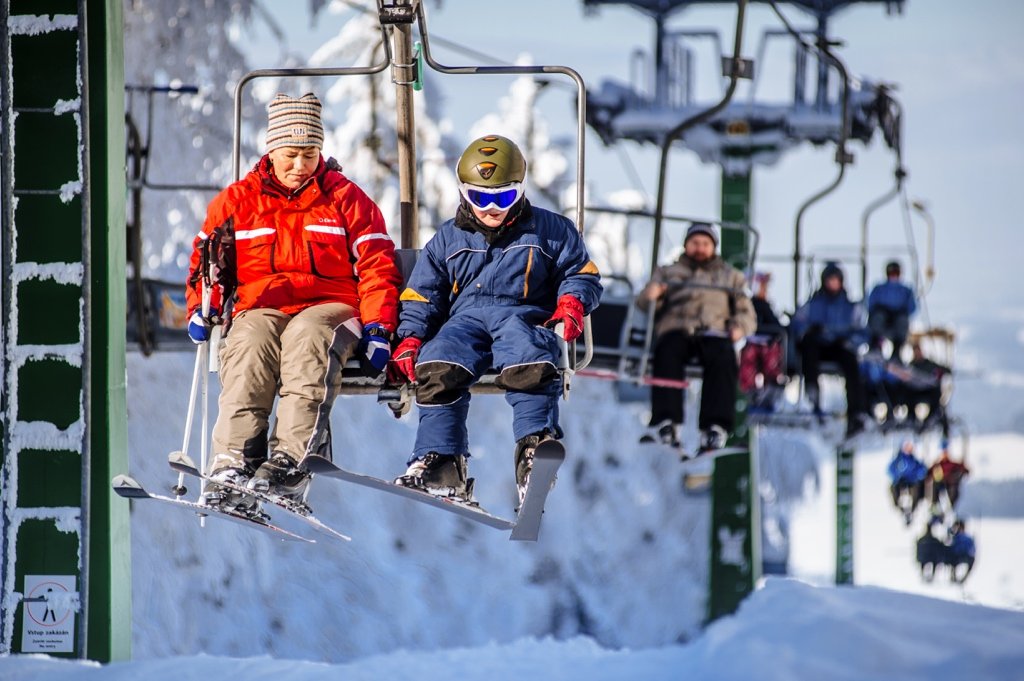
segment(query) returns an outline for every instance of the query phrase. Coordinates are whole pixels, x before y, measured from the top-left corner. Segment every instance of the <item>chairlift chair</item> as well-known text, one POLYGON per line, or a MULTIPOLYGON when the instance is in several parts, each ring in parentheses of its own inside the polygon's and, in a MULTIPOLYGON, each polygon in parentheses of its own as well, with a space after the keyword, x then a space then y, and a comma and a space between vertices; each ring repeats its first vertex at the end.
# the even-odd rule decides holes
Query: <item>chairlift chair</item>
MULTIPOLYGON (((398 71, 411 69, 418 74, 424 63, 437 72, 449 74, 510 75, 565 75, 574 81, 577 91, 577 198, 576 225, 582 235, 584 228, 583 212, 586 90, 581 76, 573 69, 563 66, 545 65, 523 66, 445 66, 432 57, 423 3, 418 0, 378 0, 377 4, 384 55, 380 61, 370 66, 329 67, 319 68, 305 67, 256 70, 245 74, 236 85, 234 97, 233 166, 235 180, 240 176, 242 93, 250 82, 265 78, 334 77, 377 74, 392 66, 393 80, 397 85, 413 85, 419 83, 398 77, 398 71), (388 35, 413 24, 417 24, 421 41, 420 50, 411 64, 398 64, 388 35)), ((342 394, 376 394, 380 402, 387 403, 397 416, 407 410, 411 401, 408 386, 391 386, 386 384, 384 375, 373 379, 364 376, 355 360, 350 360, 343 370, 342 394)), ((564 344, 560 372, 562 377, 563 397, 567 397, 572 375, 587 366, 593 353, 591 323, 588 315, 584 318, 583 351, 578 353, 576 343, 564 344)), ((416 244, 402 243, 403 247, 396 250, 403 281, 407 281, 420 251, 416 244)), ((474 393, 499 393, 504 391, 495 384, 497 373, 489 372, 471 388, 474 393)), ((406 226, 403 222, 403 243, 407 235, 406 226)))

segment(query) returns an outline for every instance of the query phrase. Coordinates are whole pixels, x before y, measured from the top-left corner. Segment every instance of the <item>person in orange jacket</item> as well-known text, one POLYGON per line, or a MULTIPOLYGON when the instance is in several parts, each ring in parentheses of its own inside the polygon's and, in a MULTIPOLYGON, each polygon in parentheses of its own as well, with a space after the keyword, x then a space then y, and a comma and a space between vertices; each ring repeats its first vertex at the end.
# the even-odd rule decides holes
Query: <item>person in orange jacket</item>
MULTIPOLYGON (((219 351, 221 390, 208 473, 213 479, 298 499, 303 495, 309 477, 295 466, 308 453, 326 454, 329 447, 329 413, 341 383, 342 367, 355 351, 366 374, 379 375, 387 365, 398 316, 400 276, 380 208, 354 183, 343 175, 334 159, 326 160, 320 155, 324 137, 320 101, 310 92, 297 99, 279 93, 270 104, 265 154, 245 177, 220 192, 210 204, 202 230, 195 239, 186 294, 190 317, 188 332, 195 343, 208 342, 214 324, 225 322, 225 340, 219 351), (210 294, 209 309, 203 310, 204 278, 210 294), (269 419, 276 397, 278 401, 273 428, 269 419)), ((204 502, 243 512, 256 507, 255 497, 209 483, 204 491, 204 502)))

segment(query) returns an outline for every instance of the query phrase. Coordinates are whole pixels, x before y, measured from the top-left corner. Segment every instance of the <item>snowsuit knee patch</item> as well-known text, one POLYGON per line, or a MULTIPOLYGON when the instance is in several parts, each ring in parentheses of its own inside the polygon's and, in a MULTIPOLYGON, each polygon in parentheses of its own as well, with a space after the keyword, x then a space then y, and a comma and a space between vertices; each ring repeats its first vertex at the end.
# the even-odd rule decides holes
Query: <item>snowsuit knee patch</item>
POLYGON ((549 362, 539 362, 537 363, 523 364, 505 368, 495 380, 496 385, 507 390, 518 390, 522 391, 533 390, 550 384, 557 376, 557 368, 549 362))
POLYGON ((472 373, 464 367, 452 363, 435 361, 420 364, 416 366, 416 374, 418 385, 416 395, 417 403, 425 405, 437 405, 450 404, 456 401, 465 389, 472 384, 474 377, 472 373))

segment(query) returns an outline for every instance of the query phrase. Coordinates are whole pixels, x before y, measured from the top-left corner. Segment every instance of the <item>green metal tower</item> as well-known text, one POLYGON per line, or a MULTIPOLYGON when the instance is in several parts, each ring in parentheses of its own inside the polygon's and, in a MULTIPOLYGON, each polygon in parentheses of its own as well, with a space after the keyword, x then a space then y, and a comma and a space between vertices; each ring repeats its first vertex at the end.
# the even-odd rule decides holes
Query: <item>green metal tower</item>
POLYGON ((122 7, 120 0, 0 0, 0 92, 3 104, 0 179, 0 232, 3 238, 1 287, 3 304, 2 461, 2 613, 0 617, 0 653, 43 652, 52 655, 109 661, 128 658, 130 651, 130 549, 127 504, 115 503, 109 482, 113 471, 127 468, 125 384, 125 207, 122 7))

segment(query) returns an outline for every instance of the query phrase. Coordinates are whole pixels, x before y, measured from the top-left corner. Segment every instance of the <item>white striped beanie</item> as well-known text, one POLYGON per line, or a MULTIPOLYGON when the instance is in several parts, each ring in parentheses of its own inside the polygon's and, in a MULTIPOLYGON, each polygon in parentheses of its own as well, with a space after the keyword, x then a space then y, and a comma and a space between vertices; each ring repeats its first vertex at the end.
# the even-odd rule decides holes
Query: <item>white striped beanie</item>
POLYGON ((282 147, 304 147, 315 146, 322 149, 324 138, 324 132, 321 116, 321 103, 313 93, 307 93, 297 99, 278 93, 268 106, 269 117, 266 138, 266 152, 282 147))

